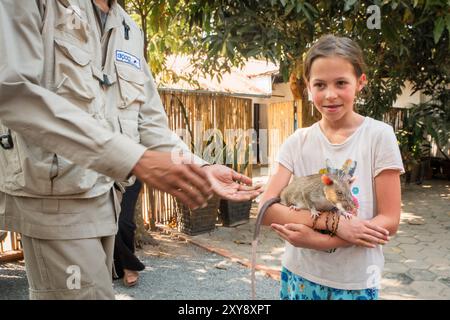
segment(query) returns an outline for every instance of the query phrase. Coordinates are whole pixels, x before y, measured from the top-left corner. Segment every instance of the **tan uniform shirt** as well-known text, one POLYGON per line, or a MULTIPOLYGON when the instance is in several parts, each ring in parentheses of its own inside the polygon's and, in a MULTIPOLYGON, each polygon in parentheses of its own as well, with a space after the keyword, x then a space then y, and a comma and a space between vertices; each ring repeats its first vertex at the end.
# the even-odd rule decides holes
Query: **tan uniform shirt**
MULTIPOLYGON (((0 8, 0 134, 11 133, 13 148, 7 149, 0 147, 0 192, 14 196, 54 199, 81 199, 98 197, 109 191, 115 181, 125 181, 134 166, 146 149, 170 151, 175 147, 187 150, 187 146, 168 128, 168 121, 147 64, 143 56, 143 42, 141 30, 117 3, 113 0, 103 34, 97 20, 92 0, 29 0, 25 1, 1 0, 0 8)), ((61 217, 57 218, 53 214, 40 216, 41 224, 66 224, 61 217)), ((4 205, 0 194, 0 230, 2 227, 1 216, 4 205)), ((80 221, 79 230, 84 227, 80 221)))

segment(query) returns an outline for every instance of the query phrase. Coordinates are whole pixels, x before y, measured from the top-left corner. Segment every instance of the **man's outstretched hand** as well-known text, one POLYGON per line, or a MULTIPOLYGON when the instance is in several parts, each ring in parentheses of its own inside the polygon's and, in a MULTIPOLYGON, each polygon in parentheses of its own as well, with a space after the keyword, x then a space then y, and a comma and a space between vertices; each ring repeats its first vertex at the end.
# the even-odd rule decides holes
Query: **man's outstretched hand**
POLYGON ((190 208, 195 209, 206 205, 208 200, 213 194, 212 188, 206 173, 199 165, 193 163, 188 157, 179 158, 174 161, 173 154, 168 152, 146 151, 133 169, 132 173, 143 182, 155 188, 168 193, 176 197, 190 208))
POLYGON ((203 166, 202 168, 206 174, 214 192, 220 197, 227 200, 236 201, 247 201, 255 198, 264 191, 261 185, 252 186, 252 180, 248 177, 233 170, 223 165, 216 165, 211 165, 203 166))

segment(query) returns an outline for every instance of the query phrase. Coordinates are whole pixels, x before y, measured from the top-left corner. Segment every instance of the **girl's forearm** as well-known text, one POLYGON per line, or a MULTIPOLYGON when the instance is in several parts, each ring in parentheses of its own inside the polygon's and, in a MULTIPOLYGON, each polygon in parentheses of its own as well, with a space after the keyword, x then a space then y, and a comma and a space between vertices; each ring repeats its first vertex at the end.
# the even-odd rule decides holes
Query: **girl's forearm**
POLYGON ((330 235, 322 234, 318 232, 316 232, 315 238, 313 241, 314 245, 315 243, 315 248, 312 249, 321 250, 329 250, 334 248, 345 247, 349 247, 354 245, 336 236, 332 237, 330 235))
POLYGON ((262 225, 269 225, 273 223, 281 224, 282 225, 290 223, 308 225, 306 226, 312 227, 313 221, 310 216, 310 210, 293 210, 286 206, 276 203, 268 208, 262 221, 262 225))
POLYGON ((329 212, 325 212, 321 213, 315 224, 310 211, 305 209, 298 210, 290 209, 289 207, 276 203, 268 208, 262 222, 263 225, 269 225, 273 223, 281 224, 282 225, 290 223, 302 224, 312 228, 314 224, 314 228, 320 230, 326 230, 331 226, 331 215, 329 212), (328 227, 326 225, 327 220, 327 216, 329 216, 328 227))
MULTIPOLYGON (((294 210, 280 204, 275 204, 269 207, 263 220, 263 225, 269 225, 273 223, 284 225, 289 223, 306 225, 311 228, 313 225, 314 221, 309 210, 294 210)), ((340 247, 347 247, 352 245, 352 244, 336 236, 332 237, 315 231, 314 236, 311 240, 309 248, 319 250, 327 250, 340 247)), ((326 217, 331 213, 325 212, 320 215, 315 224, 315 229, 322 230, 327 230, 326 224, 327 220, 326 217)), ((328 220, 328 226, 331 227, 331 215, 328 220)))

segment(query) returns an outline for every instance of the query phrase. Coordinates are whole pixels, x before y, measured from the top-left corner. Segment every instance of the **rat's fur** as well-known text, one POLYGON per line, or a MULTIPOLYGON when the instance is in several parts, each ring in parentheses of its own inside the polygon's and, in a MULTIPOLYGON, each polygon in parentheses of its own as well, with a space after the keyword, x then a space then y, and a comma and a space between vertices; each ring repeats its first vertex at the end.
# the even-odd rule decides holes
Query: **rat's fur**
POLYGON ((353 181, 347 176, 341 177, 334 174, 326 174, 332 183, 328 185, 322 181, 322 174, 315 174, 310 176, 298 177, 294 177, 291 183, 282 191, 280 196, 281 200, 281 204, 297 209, 306 209, 310 210, 312 215, 317 218, 321 211, 328 211, 337 210, 341 214, 348 217, 356 207, 353 201, 350 186, 353 181))

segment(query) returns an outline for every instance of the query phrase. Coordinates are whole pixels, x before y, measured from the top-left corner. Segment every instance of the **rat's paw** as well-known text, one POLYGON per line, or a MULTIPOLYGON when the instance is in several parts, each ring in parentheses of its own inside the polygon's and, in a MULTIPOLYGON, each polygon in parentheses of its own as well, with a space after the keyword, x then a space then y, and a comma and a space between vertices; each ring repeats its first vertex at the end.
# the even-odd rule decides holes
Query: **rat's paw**
POLYGON ((320 212, 313 208, 311 210, 311 216, 313 219, 317 219, 320 215, 320 212))
POLYGON ((293 205, 292 204, 289 208, 292 210, 298 211, 302 209, 301 208, 297 206, 293 205))
POLYGON ((350 219, 354 216, 350 213, 345 211, 341 211, 340 214, 343 215, 346 219, 350 219))

